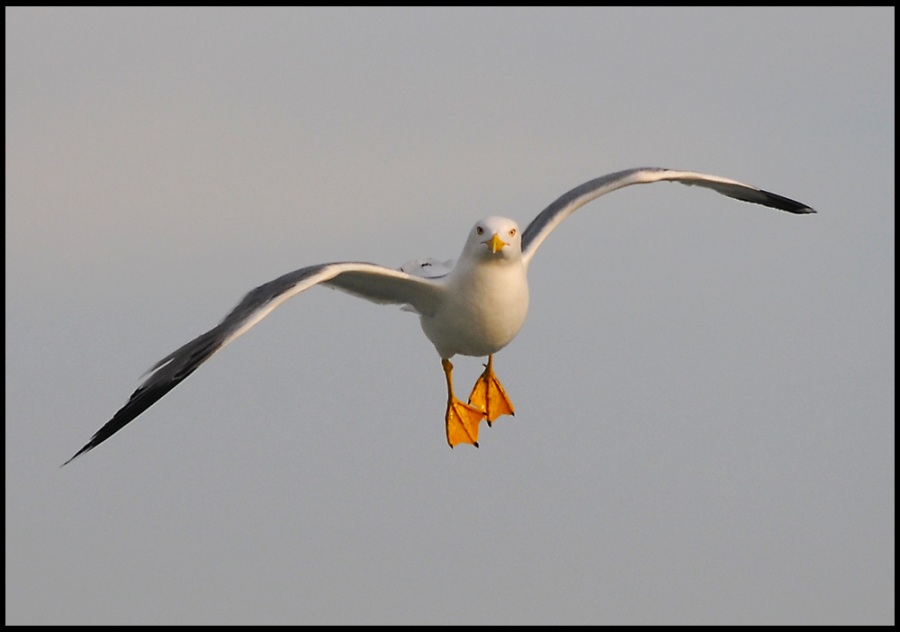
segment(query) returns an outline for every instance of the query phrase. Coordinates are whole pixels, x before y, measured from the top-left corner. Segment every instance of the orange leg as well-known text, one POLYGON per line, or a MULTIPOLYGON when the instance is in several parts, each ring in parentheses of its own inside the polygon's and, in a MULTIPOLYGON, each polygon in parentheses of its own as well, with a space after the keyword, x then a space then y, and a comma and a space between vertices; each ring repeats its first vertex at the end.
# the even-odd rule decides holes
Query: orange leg
POLYGON ((469 404, 482 411, 487 420, 489 425, 501 415, 514 415, 513 406, 502 385, 493 372, 492 363, 492 355, 489 355, 485 370, 478 379, 469 398, 469 404))
POLYGON ((451 375, 453 366, 448 359, 441 359, 446 378, 448 393, 448 403, 445 417, 447 438, 449 444, 451 448, 460 443, 469 443, 477 447, 478 428, 483 415, 480 409, 462 402, 455 397, 453 393, 451 375))

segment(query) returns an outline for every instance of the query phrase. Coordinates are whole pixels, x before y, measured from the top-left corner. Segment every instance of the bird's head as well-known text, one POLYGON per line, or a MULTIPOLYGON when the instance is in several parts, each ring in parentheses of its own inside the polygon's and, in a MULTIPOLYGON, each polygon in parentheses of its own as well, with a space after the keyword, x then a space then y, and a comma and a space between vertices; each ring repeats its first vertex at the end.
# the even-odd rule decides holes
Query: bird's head
POLYGON ((521 235, 517 223, 510 219, 501 217, 491 217, 476 222, 469 234, 465 248, 467 252, 481 260, 486 259, 513 259, 521 256, 521 235))

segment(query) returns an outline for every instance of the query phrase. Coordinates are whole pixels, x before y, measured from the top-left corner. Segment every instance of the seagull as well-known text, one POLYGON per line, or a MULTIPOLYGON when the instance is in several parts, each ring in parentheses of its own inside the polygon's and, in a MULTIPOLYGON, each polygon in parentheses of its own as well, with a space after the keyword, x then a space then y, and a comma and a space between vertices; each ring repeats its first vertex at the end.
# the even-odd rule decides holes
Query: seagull
POLYGON ((707 188, 732 198, 796 214, 816 213, 811 207, 788 198, 727 178, 695 172, 650 167, 629 169, 598 177, 568 191, 540 212, 522 232, 515 221, 502 217, 490 217, 477 221, 468 234, 457 262, 423 259, 410 261, 397 269, 365 262, 336 262, 311 265, 283 275, 248 292, 230 313, 216 326, 170 353, 150 368, 146 378, 120 410, 92 436, 90 440, 63 465, 103 443, 168 393, 210 358, 253 327, 282 303, 314 286, 324 285, 376 303, 398 305, 419 315, 422 330, 439 355, 446 382, 447 402, 444 418, 448 445, 471 444, 477 447, 480 421, 486 420, 489 425, 502 415, 514 415, 513 405, 493 370, 493 356, 513 341, 526 319, 529 301, 527 271, 537 251, 551 232, 576 210, 600 196, 628 186, 666 181, 707 188), (466 403, 454 395, 451 358, 456 355, 488 358, 466 403))

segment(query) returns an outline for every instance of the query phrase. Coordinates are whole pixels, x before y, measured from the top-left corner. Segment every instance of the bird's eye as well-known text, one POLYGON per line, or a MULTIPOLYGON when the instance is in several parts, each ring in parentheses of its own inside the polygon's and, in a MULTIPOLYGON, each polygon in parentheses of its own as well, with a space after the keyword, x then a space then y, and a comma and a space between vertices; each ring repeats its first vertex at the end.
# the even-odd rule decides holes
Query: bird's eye
POLYGON ((484 228, 481 226, 477 226, 476 229, 476 231, 478 235, 482 235, 484 232, 484 228))
POLYGON ((515 236, 517 231, 516 230, 515 228, 511 229, 510 229, 509 233, 510 237, 514 237, 515 236))

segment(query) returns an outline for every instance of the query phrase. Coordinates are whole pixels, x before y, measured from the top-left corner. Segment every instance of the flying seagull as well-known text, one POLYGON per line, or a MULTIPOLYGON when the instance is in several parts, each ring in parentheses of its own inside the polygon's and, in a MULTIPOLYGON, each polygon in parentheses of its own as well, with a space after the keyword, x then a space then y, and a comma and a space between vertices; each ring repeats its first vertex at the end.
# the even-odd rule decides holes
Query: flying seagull
POLYGON ((732 198, 797 214, 815 213, 813 209, 796 201, 737 181, 713 175, 660 168, 634 168, 598 177, 570 190, 542 210, 522 232, 515 221, 502 217, 489 217, 474 223, 456 263, 428 259, 411 261, 397 269, 361 262, 337 262, 312 265, 285 274, 250 291, 219 324, 163 358, 150 369, 148 376, 119 411, 64 465, 101 444, 164 396, 219 351, 254 326, 283 302, 316 285, 325 285, 377 303, 398 305, 419 315, 421 327, 440 357, 447 387, 446 438, 451 447, 464 442, 478 446, 478 429, 483 418, 489 425, 501 415, 514 415, 514 407, 493 370, 493 355, 511 343, 526 319, 529 299, 527 272, 535 253, 552 231, 569 215, 592 200, 626 186, 668 181, 708 188, 732 198), (453 392, 451 358, 456 354, 488 358, 467 402, 460 401, 453 392))

